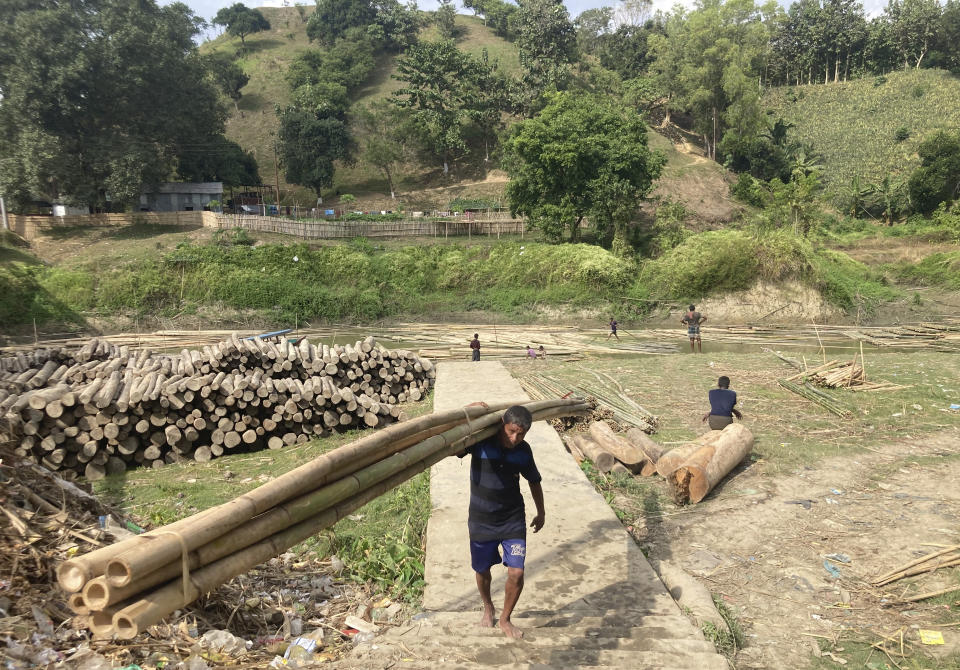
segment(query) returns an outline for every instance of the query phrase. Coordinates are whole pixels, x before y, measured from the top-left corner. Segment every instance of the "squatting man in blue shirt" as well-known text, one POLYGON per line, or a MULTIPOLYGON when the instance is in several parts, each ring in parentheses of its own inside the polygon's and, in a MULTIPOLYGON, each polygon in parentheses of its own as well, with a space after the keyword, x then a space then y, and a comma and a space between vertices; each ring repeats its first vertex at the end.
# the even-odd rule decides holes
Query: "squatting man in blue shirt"
POLYGON ((506 636, 520 639, 524 633, 512 624, 510 618, 524 586, 524 566, 526 551, 526 522, 524 502, 519 482, 521 476, 527 480, 537 513, 530 524, 535 534, 544 526, 545 514, 541 476, 536 466, 531 448, 524 439, 532 423, 532 415, 524 406, 512 406, 503 414, 501 427, 497 434, 462 451, 457 456, 471 455, 471 489, 468 522, 472 566, 484 609, 480 626, 493 627, 495 622, 506 636), (501 563, 507 567, 503 610, 497 620, 491 596, 491 567, 501 563))
POLYGON ((718 378, 718 388, 709 391, 708 396, 711 407, 710 412, 704 415, 702 421, 709 422, 710 430, 721 430, 733 422, 733 415, 742 420, 742 415, 734 406, 737 401, 737 393, 729 389, 730 381, 726 375, 718 378))

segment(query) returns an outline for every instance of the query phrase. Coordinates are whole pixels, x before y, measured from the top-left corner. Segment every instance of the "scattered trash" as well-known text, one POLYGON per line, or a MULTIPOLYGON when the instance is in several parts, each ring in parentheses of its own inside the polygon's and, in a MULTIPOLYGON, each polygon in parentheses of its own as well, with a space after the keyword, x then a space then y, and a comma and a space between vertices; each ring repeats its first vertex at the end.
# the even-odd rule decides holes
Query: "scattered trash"
POLYGON ((378 625, 355 616, 347 616, 344 621, 345 626, 355 629, 361 632, 375 633, 379 632, 380 628, 378 625))
POLYGON ((812 500, 807 499, 803 500, 797 499, 799 500, 791 500, 783 501, 787 504, 794 504, 802 506, 805 509, 810 509, 812 504, 816 502, 812 500))
POLYGON ((933 630, 919 629, 918 632, 920 636, 921 643, 927 645, 944 645, 945 643, 942 632, 933 630))
POLYGON ((843 490, 833 488, 829 490, 835 495, 843 495, 843 490))
POLYGON ((838 501, 832 498, 827 497, 826 496, 825 501, 829 504, 839 505, 838 501))
POLYGON ((832 553, 824 556, 824 558, 839 562, 845 564, 850 563, 850 557, 845 554, 839 553, 832 553))
POLYGON ((199 640, 200 647, 206 649, 213 651, 218 651, 233 656, 239 655, 245 652, 252 647, 252 642, 235 636, 228 631, 220 630, 209 630, 199 640))
POLYGON ((824 560, 823 565, 825 569, 833 578, 837 579, 841 579, 841 574, 837 567, 828 560, 824 560))

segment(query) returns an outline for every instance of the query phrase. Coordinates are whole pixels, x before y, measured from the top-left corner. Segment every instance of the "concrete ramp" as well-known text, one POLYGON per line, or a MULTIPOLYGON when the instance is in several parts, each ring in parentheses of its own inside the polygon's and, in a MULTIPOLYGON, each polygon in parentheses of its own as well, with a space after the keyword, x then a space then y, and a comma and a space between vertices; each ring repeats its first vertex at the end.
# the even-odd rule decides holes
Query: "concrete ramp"
MULTIPOLYGON (((403 668, 434 668, 438 662, 449 668, 505 667, 510 668, 658 668, 710 670, 728 668, 726 661, 682 613, 619 520, 567 453, 557 432, 545 422, 535 423, 527 437, 543 479, 546 514, 545 527, 538 533, 528 532, 524 589, 512 621, 526 632, 523 640, 507 640, 497 630, 478 627, 481 606, 470 564, 467 524, 469 497, 469 459, 449 458, 434 466, 430 474, 432 510, 427 533, 424 614, 357 650, 350 667, 387 668, 401 660, 403 668)), ((437 412, 476 402, 527 401, 528 397, 500 362, 444 362, 439 365, 434 405, 437 412)), ((506 569, 494 566, 493 601, 500 613, 506 569)), ((525 481, 521 481, 529 521, 536 512, 525 481)))

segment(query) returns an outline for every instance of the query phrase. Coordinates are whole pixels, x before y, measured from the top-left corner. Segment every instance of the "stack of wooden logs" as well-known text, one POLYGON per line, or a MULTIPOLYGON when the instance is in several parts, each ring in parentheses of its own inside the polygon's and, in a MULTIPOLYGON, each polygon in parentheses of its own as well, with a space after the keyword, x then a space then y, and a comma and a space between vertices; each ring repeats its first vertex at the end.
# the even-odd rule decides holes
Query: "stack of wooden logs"
MULTIPOLYGON (((67 602, 95 634, 128 639, 223 583, 290 548, 444 458, 493 435, 502 427, 502 413, 512 402, 488 407, 475 405, 397 423, 350 444, 327 453, 231 501, 169 525, 63 562, 56 572, 60 584, 70 595, 67 602)), ((580 399, 557 399, 525 403, 536 421, 591 412, 591 405, 580 399)))
POLYGON ((78 350, 43 349, 0 359, 0 439, 12 440, 19 456, 32 459, 67 476, 83 475, 92 480, 141 464, 156 467, 186 459, 203 462, 233 449, 280 448, 353 426, 375 427, 400 417, 399 403, 420 400, 436 375, 432 363, 407 351, 391 351, 381 348, 372 337, 342 346, 315 345, 304 339, 296 344, 233 336, 223 342, 197 350, 182 350, 179 355, 155 354, 93 339, 78 350))
POLYGON ((596 421, 589 425, 587 432, 567 435, 566 445, 578 463, 588 458, 600 472, 632 474, 647 477, 658 474, 667 481, 678 504, 699 502, 751 451, 754 439, 751 432, 741 423, 731 424, 721 431, 710 431, 688 443, 666 452, 645 433, 636 427, 631 428, 621 435, 617 433, 604 421, 596 421))

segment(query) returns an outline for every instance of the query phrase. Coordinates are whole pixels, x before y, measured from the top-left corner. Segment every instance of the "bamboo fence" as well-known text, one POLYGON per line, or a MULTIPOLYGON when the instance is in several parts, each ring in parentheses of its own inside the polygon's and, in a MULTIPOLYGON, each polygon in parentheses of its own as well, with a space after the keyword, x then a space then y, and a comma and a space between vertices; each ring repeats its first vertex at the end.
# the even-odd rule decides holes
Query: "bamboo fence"
POLYGON ((473 219, 443 220, 420 218, 374 222, 352 221, 302 220, 267 216, 216 214, 219 228, 231 228, 238 227, 250 230, 288 235, 306 239, 339 239, 359 237, 377 238, 384 237, 418 237, 480 236, 524 235, 527 223, 522 219, 473 219))

